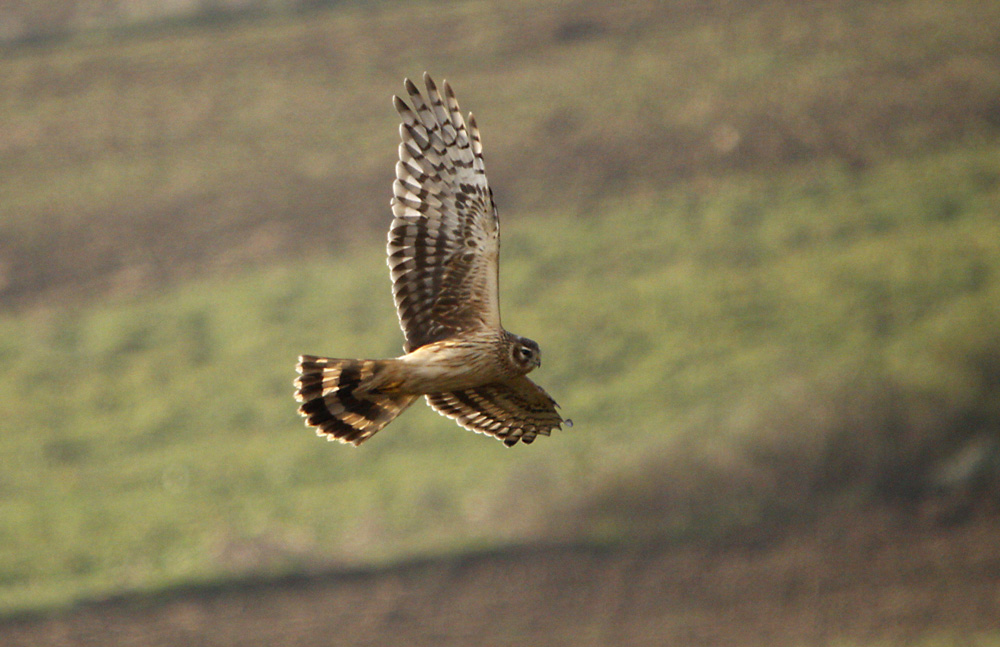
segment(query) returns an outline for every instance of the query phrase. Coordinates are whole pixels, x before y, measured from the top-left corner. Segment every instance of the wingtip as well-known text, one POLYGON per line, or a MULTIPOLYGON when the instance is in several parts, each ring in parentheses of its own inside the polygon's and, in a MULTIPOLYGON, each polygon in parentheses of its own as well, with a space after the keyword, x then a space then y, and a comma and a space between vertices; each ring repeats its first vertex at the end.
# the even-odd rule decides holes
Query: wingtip
POLYGON ((427 88, 429 93, 433 93, 437 92, 437 85, 429 74, 425 71, 423 76, 423 80, 427 88))

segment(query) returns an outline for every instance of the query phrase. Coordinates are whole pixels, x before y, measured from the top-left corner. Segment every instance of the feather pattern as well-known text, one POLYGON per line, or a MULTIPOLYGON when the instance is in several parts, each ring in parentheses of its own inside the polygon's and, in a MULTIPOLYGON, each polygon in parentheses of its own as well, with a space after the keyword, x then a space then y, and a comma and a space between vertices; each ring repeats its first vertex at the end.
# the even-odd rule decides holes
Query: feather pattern
POLYGON ((422 394, 430 406, 465 428, 496 437, 509 446, 530 442, 572 421, 560 417, 555 400, 525 376, 541 364, 541 350, 535 342, 502 329, 498 298, 499 221, 493 196, 486 179, 480 134, 472 114, 465 121, 451 86, 445 81, 441 90, 425 72, 425 94, 408 79, 404 81, 408 102, 393 96, 394 105, 401 118, 399 154, 391 204, 393 217, 388 236, 387 251, 397 315, 404 334, 404 355, 394 359, 366 360, 300 356, 295 384, 300 413, 309 425, 329 439, 359 445, 394 419, 422 394))
POLYGON ((408 352, 426 344, 476 330, 501 328, 498 298, 499 226, 497 212, 486 178, 480 136, 472 115, 466 124, 450 85, 445 81, 443 97, 433 80, 425 73, 426 99, 411 81, 404 82, 411 105, 394 96, 394 104, 401 117, 401 141, 391 204, 394 218, 389 231, 387 250, 398 317, 405 336, 404 349, 408 352))
POLYGON ((345 360, 305 355, 300 357, 297 369, 300 375, 295 381, 296 391, 295 398, 302 403, 298 412, 306 418, 306 424, 315 427, 318 435, 342 442, 357 445, 366 440, 394 419, 416 399, 416 395, 401 393, 371 391, 366 389, 393 360, 345 360))
POLYGON ((557 404, 544 390, 524 375, 514 379, 448 393, 431 394, 426 396, 427 403, 440 414, 455 419, 458 424, 467 429, 496 437, 501 440, 509 447, 520 441, 528 445, 539 435, 549 436, 552 429, 561 427, 564 422, 571 427, 572 422, 561 417, 556 410, 557 404))

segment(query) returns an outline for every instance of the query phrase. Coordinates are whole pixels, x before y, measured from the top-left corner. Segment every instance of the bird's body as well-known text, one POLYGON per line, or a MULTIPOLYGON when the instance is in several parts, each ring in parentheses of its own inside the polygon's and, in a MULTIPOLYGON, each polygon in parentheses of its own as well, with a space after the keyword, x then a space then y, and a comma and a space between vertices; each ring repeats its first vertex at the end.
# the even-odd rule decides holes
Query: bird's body
POLYGON ((511 342, 504 339, 502 335, 485 334, 463 339, 444 340, 422 346, 400 357, 398 361, 405 367, 404 371, 407 375, 400 388, 404 392, 422 394, 446 392, 477 384, 483 384, 510 379, 529 372, 512 362, 504 351, 511 342))
POLYGON ((471 115, 467 126, 447 81, 444 98, 426 73, 427 101, 409 79, 405 83, 413 108, 394 96, 395 105, 403 120, 392 207, 393 215, 387 249, 397 313, 406 339, 402 357, 379 360, 361 360, 300 356, 296 397, 302 404, 299 411, 322 436, 358 445, 386 425, 423 394, 431 407, 469 429, 497 437, 510 446, 520 441, 527 443, 566 422, 556 411, 556 402, 524 375, 540 365, 540 351, 536 343, 508 332, 500 324, 498 293, 499 224, 493 197, 486 181, 479 132, 471 115))

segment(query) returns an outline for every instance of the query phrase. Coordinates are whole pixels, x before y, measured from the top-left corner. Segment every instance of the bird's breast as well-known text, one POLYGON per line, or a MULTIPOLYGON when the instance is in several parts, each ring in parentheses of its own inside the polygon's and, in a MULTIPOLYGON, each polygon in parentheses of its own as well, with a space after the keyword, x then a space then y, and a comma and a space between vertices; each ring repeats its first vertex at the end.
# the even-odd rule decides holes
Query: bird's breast
POLYGON ((488 341, 458 341, 446 340, 421 347, 399 358, 404 376, 401 391, 422 394, 448 392, 471 388, 511 377, 499 357, 496 342, 488 341))

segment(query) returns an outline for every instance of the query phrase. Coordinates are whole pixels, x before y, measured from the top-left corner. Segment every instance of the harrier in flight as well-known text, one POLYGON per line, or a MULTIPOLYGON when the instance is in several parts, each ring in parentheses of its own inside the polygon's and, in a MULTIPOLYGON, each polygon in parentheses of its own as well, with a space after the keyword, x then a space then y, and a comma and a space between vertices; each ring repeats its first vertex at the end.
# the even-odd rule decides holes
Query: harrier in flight
POLYGON ((556 402, 525 375, 540 365, 541 357, 538 343, 507 331, 501 325, 498 296, 499 221, 497 209, 486 178, 479 130, 471 113, 466 123, 449 83, 443 82, 443 96, 432 79, 425 73, 426 96, 408 79, 404 81, 410 104, 394 95, 394 105, 401 117, 399 154, 391 204, 394 217, 388 235, 387 251, 398 318, 405 337, 404 356, 375 360, 337 359, 307 355, 299 356, 296 397, 306 424, 332 440, 359 445, 388 424, 423 394, 432 408, 467 429, 495 437, 511 447, 520 441, 526 444, 569 421, 558 414, 556 402))

